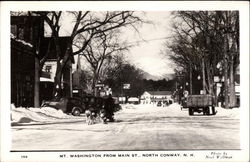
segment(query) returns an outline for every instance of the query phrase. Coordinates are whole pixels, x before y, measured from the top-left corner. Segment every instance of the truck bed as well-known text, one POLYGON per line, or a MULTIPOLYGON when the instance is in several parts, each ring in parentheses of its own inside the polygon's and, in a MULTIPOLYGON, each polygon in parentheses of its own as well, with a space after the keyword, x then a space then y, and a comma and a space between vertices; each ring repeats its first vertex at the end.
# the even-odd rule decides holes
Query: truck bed
POLYGON ((192 107, 204 107, 213 106, 214 104, 213 100, 213 96, 211 95, 189 95, 187 98, 185 107, 191 108, 192 107))

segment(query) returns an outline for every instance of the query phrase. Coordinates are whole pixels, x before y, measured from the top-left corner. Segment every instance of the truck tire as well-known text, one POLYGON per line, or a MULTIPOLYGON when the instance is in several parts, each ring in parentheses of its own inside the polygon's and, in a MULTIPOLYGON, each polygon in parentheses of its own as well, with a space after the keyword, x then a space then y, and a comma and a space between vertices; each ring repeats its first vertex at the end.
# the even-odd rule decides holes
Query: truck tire
POLYGON ((216 114, 215 109, 214 105, 213 107, 212 105, 212 115, 215 115, 216 114))
POLYGON ((205 107, 204 109, 203 107, 203 115, 209 115, 210 114, 209 107, 205 107))
POLYGON ((210 115, 210 108, 208 106, 207 110, 207 114, 205 115, 210 115))
POLYGON ((192 113, 194 113, 192 108, 189 108, 189 114, 190 116, 194 114, 192 113))

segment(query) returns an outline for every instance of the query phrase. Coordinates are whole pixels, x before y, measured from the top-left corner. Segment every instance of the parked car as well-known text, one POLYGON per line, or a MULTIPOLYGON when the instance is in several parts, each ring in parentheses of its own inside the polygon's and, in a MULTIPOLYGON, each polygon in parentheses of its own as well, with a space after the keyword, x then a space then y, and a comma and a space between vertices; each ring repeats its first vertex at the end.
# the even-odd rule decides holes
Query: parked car
POLYGON ((157 106, 160 107, 162 106, 162 101, 158 101, 157 106))
POLYGON ((42 105, 40 106, 45 107, 47 106, 62 110, 64 113, 71 114, 75 116, 79 116, 80 114, 85 112, 86 108, 86 106, 84 102, 81 99, 77 98, 67 97, 63 97, 65 98, 62 98, 58 101, 43 101, 42 105))
MULTIPOLYGON (((66 97, 62 98, 58 101, 52 101, 54 100, 48 101, 43 101, 41 106, 44 107, 48 106, 57 109, 61 109, 64 113, 71 114, 75 116, 79 116, 81 113, 85 113, 86 110, 90 110, 97 113, 102 109, 104 109, 106 98, 91 96, 93 95, 85 95, 87 96, 79 97, 66 97)), ((120 105, 115 103, 115 110, 113 111, 118 111, 122 108, 121 107, 120 105)))

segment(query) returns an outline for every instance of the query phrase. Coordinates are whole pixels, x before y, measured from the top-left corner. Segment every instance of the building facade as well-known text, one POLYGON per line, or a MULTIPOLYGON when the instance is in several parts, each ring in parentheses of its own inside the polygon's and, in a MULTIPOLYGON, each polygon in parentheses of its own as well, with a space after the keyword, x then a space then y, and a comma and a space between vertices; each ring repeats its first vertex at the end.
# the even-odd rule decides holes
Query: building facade
POLYGON ((11 61, 11 103, 15 103, 15 106, 20 106, 27 107, 34 106, 35 90, 35 74, 36 76, 35 60, 37 56, 37 45, 40 39, 43 35, 43 22, 40 17, 32 16, 11 16, 11 55, 10 53, 11 61))
POLYGON ((172 100, 172 92, 170 91, 145 91, 141 96, 141 103, 144 104, 154 104, 160 101, 163 101, 161 102, 172 100))
MULTIPOLYGON (((47 100, 52 99, 52 96, 54 84, 54 77, 56 72, 57 60, 57 55, 55 49, 55 44, 53 44, 52 38, 44 37, 44 21, 41 17, 37 16, 11 16, 11 55, 10 53, 11 61, 11 103, 18 107, 27 107, 40 106, 41 100, 47 100), (47 56, 46 61, 41 71, 40 67, 40 61, 46 54, 47 56)), ((73 55, 67 62, 65 67, 63 68, 62 85, 62 91, 64 96, 72 96, 72 63, 74 63, 73 55)), ((62 56, 60 56, 60 60, 62 58, 66 50, 69 37, 59 37, 59 43, 62 56)))

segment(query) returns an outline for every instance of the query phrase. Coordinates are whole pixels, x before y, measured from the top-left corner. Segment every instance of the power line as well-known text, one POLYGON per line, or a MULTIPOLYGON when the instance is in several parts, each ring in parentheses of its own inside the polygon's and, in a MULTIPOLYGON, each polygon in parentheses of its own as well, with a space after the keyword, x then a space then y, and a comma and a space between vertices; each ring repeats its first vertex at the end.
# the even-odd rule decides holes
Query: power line
POLYGON ((146 39, 143 40, 131 42, 128 42, 128 44, 137 44, 142 42, 145 43, 153 41, 162 40, 168 39, 173 37, 170 36, 168 37, 155 38, 144 40, 146 39))

